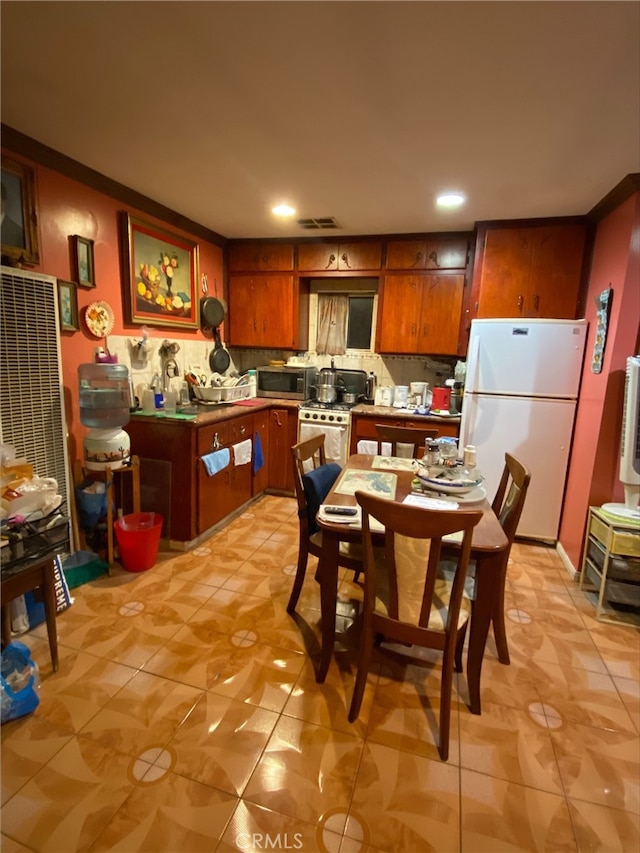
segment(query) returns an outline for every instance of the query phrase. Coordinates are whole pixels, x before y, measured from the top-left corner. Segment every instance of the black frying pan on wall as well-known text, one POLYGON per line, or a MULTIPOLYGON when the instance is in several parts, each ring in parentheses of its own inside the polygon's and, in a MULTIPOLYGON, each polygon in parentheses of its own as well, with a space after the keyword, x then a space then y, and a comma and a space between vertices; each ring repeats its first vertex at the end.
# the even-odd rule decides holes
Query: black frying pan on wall
POLYGON ((230 358, 229 354, 222 344, 220 337, 219 330, 216 325, 213 329, 213 334, 215 343, 214 348, 211 352, 209 358, 209 365, 212 372, 223 373, 227 370, 230 364, 230 358))
POLYGON ((220 326, 223 321, 226 314, 227 308, 225 301, 216 297, 204 296, 200 301, 200 319, 201 327, 214 329, 220 326))

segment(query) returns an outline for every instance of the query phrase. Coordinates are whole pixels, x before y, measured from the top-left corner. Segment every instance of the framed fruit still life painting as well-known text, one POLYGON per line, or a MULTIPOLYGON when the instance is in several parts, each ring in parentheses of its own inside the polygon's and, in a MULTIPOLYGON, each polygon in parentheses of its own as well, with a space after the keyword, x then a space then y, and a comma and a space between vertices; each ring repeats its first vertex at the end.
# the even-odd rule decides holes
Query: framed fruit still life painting
POLYGON ((181 328, 199 328, 199 304, 197 292, 198 272, 198 244, 190 239, 123 213, 124 280, 125 284, 124 304, 127 320, 132 323, 181 328))

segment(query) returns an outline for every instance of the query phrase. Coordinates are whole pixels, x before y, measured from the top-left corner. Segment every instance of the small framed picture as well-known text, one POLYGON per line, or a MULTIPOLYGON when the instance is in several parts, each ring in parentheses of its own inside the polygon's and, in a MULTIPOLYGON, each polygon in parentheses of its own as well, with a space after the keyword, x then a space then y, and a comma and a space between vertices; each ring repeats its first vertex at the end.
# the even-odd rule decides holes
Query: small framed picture
POLYGON ((57 279, 58 295, 59 318, 61 331, 79 331, 79 317, 77 295, 77 284, 74 282, 57 279))
POLYGON ((2 255, 17 261, 29 264, 39 264, 39 257, 37 221, 35 194, 35 180, 33 170, 26 165, 5 157, 3 152, 1 174, 1 196, 2 218, 0 227, 2 255))
POLYGON ((96 287, 94 268, 94 241, 89 239, 74 235, 72 239, 73 241, 73 250, 77 283, 84 288, 92 288, 96 287))

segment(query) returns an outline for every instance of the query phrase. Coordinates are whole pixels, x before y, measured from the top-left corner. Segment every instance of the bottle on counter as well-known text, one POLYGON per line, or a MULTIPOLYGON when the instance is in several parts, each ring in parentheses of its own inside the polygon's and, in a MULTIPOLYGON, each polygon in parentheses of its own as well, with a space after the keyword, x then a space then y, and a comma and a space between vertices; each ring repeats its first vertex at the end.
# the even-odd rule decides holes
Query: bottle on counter
POLYGON ((472 445, 466 445, 464 449, 463 462, 465 469, 470 470, 475 469, 477 462, 477 454, 476 447, 472 445))
POLYGON ((425 439, 425 448, 423 462, 429 467, 438 465, 440 460, 440 448, 438 442, 431 439, 425 439))

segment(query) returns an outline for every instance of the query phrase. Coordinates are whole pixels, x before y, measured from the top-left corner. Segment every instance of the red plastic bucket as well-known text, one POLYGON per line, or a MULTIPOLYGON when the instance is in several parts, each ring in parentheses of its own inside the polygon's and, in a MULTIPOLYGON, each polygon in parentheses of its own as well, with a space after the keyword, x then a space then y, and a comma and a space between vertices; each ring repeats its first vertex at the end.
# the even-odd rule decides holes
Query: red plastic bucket
POLYGON ((154 566, 156 561, 163 522, 163 516, 158 513, 150 512, 144 512, 126 515, 116 520, 114 527, 122 563, 125 569, 130 572, 139 572, 147 570, 154 566))

